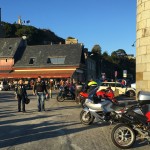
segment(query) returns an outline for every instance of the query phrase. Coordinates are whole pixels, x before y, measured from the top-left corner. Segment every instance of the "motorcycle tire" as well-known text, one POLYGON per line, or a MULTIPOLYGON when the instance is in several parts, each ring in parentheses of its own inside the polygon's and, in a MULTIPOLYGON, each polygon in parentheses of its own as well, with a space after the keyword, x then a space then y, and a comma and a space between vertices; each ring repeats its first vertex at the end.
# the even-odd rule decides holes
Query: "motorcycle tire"
POLYGON ((136 139, 136 136, 134 130, 129 126, 125 124, 119 124, 117 125, 113 128, 113 129, 111 133, 111 137, 112 141, 114 144, 115 145, 120 148, 122 149, 126 149, 132 147, 132 146, 134 143, 136 139))
POLYGON ((90 114, 92 113, 82 110, 80 114, 80 119, 81 123, 83 123, 85 125, 89 125, 93 123, 94 119, 94 117, 90 114))
POLYGON ((63 96, 58 94, 57 97, 57 101, 59 102, 63 102, 65 99, 63 96))

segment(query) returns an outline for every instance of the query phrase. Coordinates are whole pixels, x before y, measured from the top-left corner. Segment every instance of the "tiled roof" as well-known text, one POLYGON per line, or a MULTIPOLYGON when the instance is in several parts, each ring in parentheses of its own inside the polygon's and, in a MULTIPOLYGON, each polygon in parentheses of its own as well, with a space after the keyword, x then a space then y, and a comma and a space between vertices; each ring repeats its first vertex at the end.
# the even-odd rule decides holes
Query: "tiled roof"
POLYGON ((18 61, 16 63, 14 67, 34 67, 47 67, 51 66, 74 65, 79 65, 81 61, 82 50, 82 46, 79 44, 64 44, 58 45, 60 44, 56 44, 52 45, 45 45, 27 46, 26 48, 21 59, 18 61), (65 59, 64 64, 56 64, 58 65, 51 63, 47 63, 47 60, 50 56, 50 58, 53 57, 53 58, 60 57, 65 57, 65 59), (35 59, 35 63, 33 64, 29 64, 30 58, 34 58, 35 59))
POLYGON ((22 39, 23 38, 0 38, 0 57, 13 57, 14 56, 19 45, 22 39))

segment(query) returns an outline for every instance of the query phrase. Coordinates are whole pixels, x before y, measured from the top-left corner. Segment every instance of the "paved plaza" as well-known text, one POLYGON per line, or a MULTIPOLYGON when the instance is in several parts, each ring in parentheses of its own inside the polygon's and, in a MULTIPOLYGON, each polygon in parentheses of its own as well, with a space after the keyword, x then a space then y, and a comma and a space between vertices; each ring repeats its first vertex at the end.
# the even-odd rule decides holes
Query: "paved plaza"
MULTIPOLYGON (((113 145, 110 138, 110 134, 113 127, 113 125, 103 124, 99 124, 95 123, 89 126, 86 126, 80 123, 79 115, 82 108, 78 105, 72 100, 67 100, 63 102, 57 102, 54 94, 52 99, 45 102, 46 108, 46 112, 37 112, 37 104, 36 97, 29 93, 29 97, 31 100, 30 104, 26 105, 26 113, 17 112, 17 101, 14 96, 14 92, 10 91, 0 91, 0 150, 92 150, 118 150, 118 148, 113 145)), ((149 146, 144 142, 140 141, 135 144, 132 150, 148 150, 149 146)))

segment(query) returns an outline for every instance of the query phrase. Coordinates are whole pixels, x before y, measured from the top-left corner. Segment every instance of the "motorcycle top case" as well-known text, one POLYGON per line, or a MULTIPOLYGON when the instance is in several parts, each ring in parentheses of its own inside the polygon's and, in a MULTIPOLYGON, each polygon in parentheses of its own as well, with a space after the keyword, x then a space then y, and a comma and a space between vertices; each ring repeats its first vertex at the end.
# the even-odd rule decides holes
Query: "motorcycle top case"
POLYGON ((138 96, 138 102, 142 105, 146 104, 150 104, 150 92, 143 91, 139 91, 138 96))

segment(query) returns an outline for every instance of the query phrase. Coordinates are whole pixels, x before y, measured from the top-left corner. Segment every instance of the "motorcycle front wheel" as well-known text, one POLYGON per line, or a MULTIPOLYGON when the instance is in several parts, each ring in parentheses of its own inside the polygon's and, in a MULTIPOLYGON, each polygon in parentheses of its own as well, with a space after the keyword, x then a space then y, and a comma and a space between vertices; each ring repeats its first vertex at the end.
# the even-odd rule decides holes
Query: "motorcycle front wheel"
POLYGON ((83 123, 85 125, 89 125, 93 123, 94 119, 94 117, 90 114, 92 113, 82 110, 80 114, 80 119, 81 123, 83 123))
POLYGON ((131 127, 125 124, 119 124, 115 126, 112 131, 111 136, 112 141, 114 144, 115 145, 120 148, 125 149, 130 148, 134 143, 136 139, 135 133, 131 127))
POLYGON ((60 92, 57 96, 57 101, 59 102, 63 102, 65 99, 63 95, 64 94, 60 94, 60 92))

